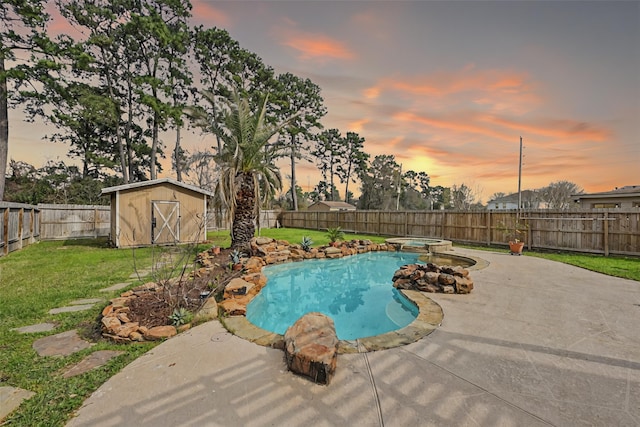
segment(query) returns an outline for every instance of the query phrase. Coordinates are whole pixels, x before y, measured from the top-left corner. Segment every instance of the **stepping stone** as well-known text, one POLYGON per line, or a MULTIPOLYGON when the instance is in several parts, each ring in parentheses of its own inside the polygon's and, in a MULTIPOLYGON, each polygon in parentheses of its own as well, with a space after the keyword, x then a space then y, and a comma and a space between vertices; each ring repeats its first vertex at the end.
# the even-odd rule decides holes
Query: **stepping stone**
POLYGON ((80 305, 93 304, 104 301, 102 300, 104 299, 96 298, 88 298, 84 299, 80 299, 72 301, 68 304, 73 305, 80 305))
POLYGON ((102 366, 112 359, 124 353, 123 351, 101 350, 93 353, 86 357, 81 361, 67 370, 61 375, 65 378, 67 378, 80 375, 93 369, 102 366))
POLYGON ((21 333, 33 333, 46 332, 55 329, 56 324, 50 323, 42 323, 38 324, 32 325, 11 329, 21 333))
POLYGON ((49 310, 48 314, 55 314, 71 312, 76 312, 86 310, 93 308, 94 304, 86 304, 82 305, 75 305, 63 307, 56 308, 49 310))
POLYGON ((128 277, 132 279, 137 279, 138 277, 142 278, 147 276, 152 272, 148 270, 142 270, 133 273, 128 277))
POLYGON ((80 338, 77 333, 77 330, 72 330, 39 339, 34 342, 32 346, 40 356, 66 356, 90 347, 92 344, 87 341, 80 338))
POLYGON ((120 290, 129 286, 133 283, 129 282, 125 282, 123 283, 118 283, 106 288, 100 289, 100 292, 109 292, 113 291, 120 290))
POLYGON ((0 388, 0 421, 4 419, 9 414, 19 407, 23 400, 30 399, 35 393, 30 391, 13 387, 5 386, 0 388))

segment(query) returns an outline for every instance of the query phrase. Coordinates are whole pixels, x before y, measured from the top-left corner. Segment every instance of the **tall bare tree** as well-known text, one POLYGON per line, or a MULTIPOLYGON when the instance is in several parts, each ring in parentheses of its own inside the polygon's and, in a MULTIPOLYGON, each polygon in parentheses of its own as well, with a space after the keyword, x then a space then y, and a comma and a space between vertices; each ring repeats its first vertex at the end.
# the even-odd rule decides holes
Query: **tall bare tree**
POLYGON ((540 191, 541 198, 547 203, 549 209, 569 209, 571 205, 571 196, 577 194, 583 193, 583 189, 576 184, 571 182, 562 180, 560 181, 550 183, 547 187, 543 187, 540 191))
POLYGON ((49 17, 44 11, 45 0, 3 0, 0 4, 0 200, 4 199, 5 180, 8 157, 9 133, 8 111, 10 96, 8 82, 13 79, 22 80, 29 75, 28 71, 36 63, 38 54, 45 53, 48 45, 48 39, 45 35, 45 26, 49 17), (29 58, 26 63, 14 64, 19 56, 18 52, 29 58))

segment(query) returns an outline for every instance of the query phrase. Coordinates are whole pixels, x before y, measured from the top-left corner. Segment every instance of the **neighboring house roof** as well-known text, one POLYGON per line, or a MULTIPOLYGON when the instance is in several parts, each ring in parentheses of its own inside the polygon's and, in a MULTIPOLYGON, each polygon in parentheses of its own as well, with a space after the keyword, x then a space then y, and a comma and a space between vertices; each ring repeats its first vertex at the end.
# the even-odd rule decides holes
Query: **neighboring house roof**
POLYGON ((577 194, 571 196, 575 200, 580 199, 584 199, 610 197, 636 197, 640 196, 640 185, 627 185, 629 186, 620 187, 610 191, 594 193, 582 194, 577 194))
POLYGON ((318 201, 309 206, 310 207, 312 206, 323 205, 331 209, 341 209, 354 210, 357 208, 353 205, 345 202, 337 201, 318 201))
MULTIPOLYGON (((490 200, 488 203, 515 203, 517 206, 518 200, 518 193, 514 193, 506 196, 490 200)), ((521 190, 521 196, 522 200, 536 200, 539 196, 538 192, 534 190, 521 190)))
POLYGON ((196 186, 191 185, 169 178, 162 178, 160 179, 137 182, 110 187, 102 189, 101 194, 106 195, 114 192, 132 189, 160 184, 167 183, 190 190, 199 193, 212 197, 213 197, 213 193, 209 191, 196 186))

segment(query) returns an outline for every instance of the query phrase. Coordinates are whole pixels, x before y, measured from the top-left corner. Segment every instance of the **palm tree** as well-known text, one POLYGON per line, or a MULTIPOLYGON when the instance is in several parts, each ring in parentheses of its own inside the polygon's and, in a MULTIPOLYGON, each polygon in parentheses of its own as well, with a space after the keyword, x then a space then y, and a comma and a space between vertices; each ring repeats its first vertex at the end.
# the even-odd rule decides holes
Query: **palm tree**
POLYGON ((273 148, 268 145, 270 138, 280 131, 286 122, 276 126, 270 126, 265 121, 267 98, 259 111, 253 114, 246 98, 241 98, 236 92, 229 110, 225 115, 225 129, 216 126, 214 132, 222 140, 223 144, 216 160, 220 168, 220 175, 215 189, 217 202, 223 205, 232 221, 231 248, 246 251, 250 250, 249 243, 255 232, 255 221, 262 202, 270 199, 276 190, 280 189, 282 185, 280 172, 273 162, 274 155, 273 148))

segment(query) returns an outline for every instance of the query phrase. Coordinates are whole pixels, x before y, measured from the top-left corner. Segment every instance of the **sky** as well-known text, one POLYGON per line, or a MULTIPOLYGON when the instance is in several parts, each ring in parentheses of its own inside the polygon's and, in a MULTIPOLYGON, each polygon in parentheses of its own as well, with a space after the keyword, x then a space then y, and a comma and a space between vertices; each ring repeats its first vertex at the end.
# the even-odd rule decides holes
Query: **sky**
MULTIPOLYGON (((537 189, 561 180, 571 181, 588 192, 608 191, 624 185, 640 185, 640 2, 532 1, 328 1, 312 0, 282 1, 193 1, 193 25, 223 28, 246 49, 257 54, 279 74, 289 72, 312 81, 320 87, 328 112, 321 122, 325 129, 338 128, 343 135, 352 130, 365 139, 364 150, 371 155, 393 154, 404 170, 429 173, 432 186, 469 185, 484 203, 496 192, 512 193, 518 190, 519 142, 523 139, 522 189, 537 189)), ((10 158, 26 161, 38 167, 50 159, 65 158, 69 147, 41 140, 48 130, 42 123, 23 124, 19 110, 10 111, 10 158)), ((321 178, 315 165, 301 161, 297 167, 298 183, 306 192, 321 178)), ((207 149, 215 143, 212 136, 195 133, 184 138, 186 149, 207 149)), ((283 177, 289 174, 288 167, 283 163, 283 177)))

